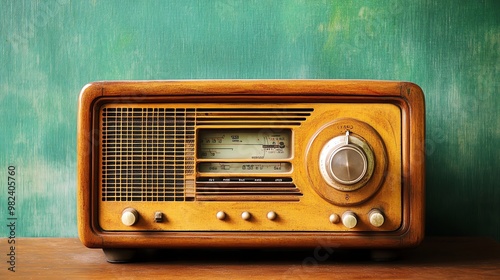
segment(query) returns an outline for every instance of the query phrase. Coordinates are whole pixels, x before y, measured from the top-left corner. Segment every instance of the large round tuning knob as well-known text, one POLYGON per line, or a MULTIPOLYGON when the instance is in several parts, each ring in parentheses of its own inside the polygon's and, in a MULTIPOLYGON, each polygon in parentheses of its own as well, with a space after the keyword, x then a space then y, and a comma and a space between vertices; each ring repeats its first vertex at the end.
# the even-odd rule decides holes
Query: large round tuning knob
POLYGON ((349 131, 346 131, 346 134, 335 137, 328 142, 323 148, 320 155, 320 170, 323 177, 328 184, 336 189, 343 191, 350 191, 355 190, 363 186, 372 174, 374 162, 373 153, 366 141, 357 136, 351 135, 349 131))
POLYGON ((367 169, 367 162, 366 155, 358 148, 352 145, 346 145, 338 149, 333 152, 330 159, 330 167, 328 170, 329 174, 339 183, 348 185, 356 183, 360 181, 366 173, 367 169))

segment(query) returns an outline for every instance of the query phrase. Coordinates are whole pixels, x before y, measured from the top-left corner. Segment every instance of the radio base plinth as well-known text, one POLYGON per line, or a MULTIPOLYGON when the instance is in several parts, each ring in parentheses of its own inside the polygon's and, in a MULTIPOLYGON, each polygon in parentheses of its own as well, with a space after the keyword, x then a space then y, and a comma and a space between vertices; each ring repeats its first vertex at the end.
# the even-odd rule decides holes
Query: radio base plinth
POLYGON ((103 251, 107 260, 107 262, 112 263, 124 263, 133 261, 137 253, 137 249, 116 249, 104 248, 103 251))
POLYGON ((373 261, 382 262, 392 261, 398 259, 399 257, 399 251, 395 250, 385 249, 374 249, 372 250, 371 251, 371 258, 373 261))

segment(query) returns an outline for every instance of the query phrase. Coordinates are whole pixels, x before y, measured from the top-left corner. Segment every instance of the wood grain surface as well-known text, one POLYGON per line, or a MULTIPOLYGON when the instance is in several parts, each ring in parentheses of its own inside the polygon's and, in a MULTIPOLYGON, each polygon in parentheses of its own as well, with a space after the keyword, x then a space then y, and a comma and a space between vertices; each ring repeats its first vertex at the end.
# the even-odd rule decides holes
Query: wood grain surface
MULTIPOLYGON (((85 87, 80 97, 78 125, 78 217, 80 238, 86 246, 94 248, 147 247, 177 248, 182 247, 315 247, 321 238, 327 245, 354 248, 389 248, 415 246, 423 238, 424 190, 424 113, 423 94, 417 85, 405 82, 339 80, 335 81, 301 80, 255 80, 249 81, 219 80, 215 81, 117 82, 100 82, 85 87), (104 185, 112 179, 105 179, 106 167, 123 164, 128 160, 120 155, 109 156, 117 163, 107 163, 106 147, 109 143, 107 139, 118 139, 120 133, 126 134, 127 129, 116 130, 112 137, 102 136, 102 146, 88 139, 95 139, 96 127, 111 131, 111 124, 97 124, 107 118, 112 118, 121 125, 118 114, 113 113, 114 117, 105 117, 102 111, 112 106, 121 106, 120 102, 128 102, 125 106, 158 106, 205 109, 209 108, 243 110, 249 106, 253 110, 267 108, 269 104, 286 105, 297 108, 311 108, 311 112, 294 131, 293 156, 288 158, 295 170, 288 175, 304 196, 298 201, 273 201, 271 196, 264 195, 247 200, 240 197, 234 201, 228 201, 226 196, 219 201, 201 202, 201 172, 183 173, 181 188, 196 178, 196 188, 193 192, 192 200, 158 201, 123 199, 120 194, 123 185, 113 187, 113 193, 118 199, 110 201, 105 199, 104 185), (316 165, 323 149, 334 136, 345 135, 347 125, 353 135, 359 135, 377 158, 372 176, 361 188, 350 191, 348 195, 327 185, 316 165), (327 217, 334 213, 345 213, 346 210, 357 214, 357 226, 347 230, 344 224, 332 224, 327 217), (252 213, 252 220, 232 218, 222 221, 215 219, 215 213, 222 210, 239 214, 245 211, 252 213), (384 212, 387 221, 375 228, 368 220, 368 213, 375 208, 384 212), (137 221, 125 226, 119 216, 126 207, 134 210, 137 221), (280 218, 272 221, 260 219, 261 213, 271 209, 277 211, 280 218), (154 213, 161 210, 167 218, 162 222, 153 222, 154 213), (217 103, 197 103, 199 99, 217 103)), ((204 159, 195 153, 190 156, 187 148, 176 150, 177 160, 188 166, 204 159)), ((191 125, 197 128, 196 139, 202 141, 200 135, 205 128, 219 131, 228 127, 215 124, 204 126, 200 119, 210 114, 205 111, 191 125)), ((235 125, 241 129, 259 127, 258 137, 264 137, 264 128, 291 128, 289 124, 281 126, 277 123, 256 125, 254 120, 251 126, 235 125)), ((137 188, 137 195, 156 184, 152 181, 137 188)), ((148 177, 149 169, 132 169, 142 176, 148 177)), ((121 141, 114 141, 113 148, 119 154, 121 141)), ((150 156, 145 156, 140 165, 145 164, 150 156)), ((229 177, 238 178, 237 174, 225 174, 229 177)), ((138 143, 139 137, 134 138, 134 148, 138 143)), ((155 165, 162 160, 153 158, 155 165)), ((234 157, 245 163, 245 158, 234 157)), ((120 177, 129 177, 124 171, 120 177)), ((156 193, 153 200, 162 196, 156 193)), ((217 118, 224 119, 218 111, 217 118)), ((137 149, 138 156, 144 150, 137 149)), ((149 133, 158 133, 153 128, 149 133)))
MULTIPOLYGON (((378 262, 371 260, 368 253, 363 251, 343 251, 320 247, 309 250, 225 250, 221 251, 201 250, 143 251, 135 263, 115 264, 107 263, 101 250, 85 248, 76 238, 21 238, 16 241, 18 259, 15 272, 7 271, 4 261, 0 270, 0 278, 5 279, 151 279, 159 278, 164 279, 337 279, 498 279, 500 275, 500 244, 490 239, 478 238, 433 238, 425 240, 420 248, 400 252, 399 258, 389 262, 378 262)), ((7 244, 6 239, 0 239, 0 244, 7 244)))
MULTIPOLYGON (((5 182, 8 165, 17 167, 16 214, 19 218, 16 231, 19 236, 76 236, 76 114, 78 93, 86 83, 99 80, 214 79, 267 79, 300 78, 408 80, 421 86, 426 96, 427 130, 427 227, 429 235, 467 235, 490 236, 500 240, 500 188, 496 176, 500 167, 499 67, 500 63, 500 2, 495 0, 458 2, 453 0, 433 1, 426 0, 410 1, 258 1, 202 0, 176 1, 24 0, 14 1, 2 0, 0 12, 0 162, 0 181, 5 182)), ((8 218, 6 185, 0 186, 0 219, 8 218)), ((0 230, 0 236, 9 236, 7 230, 0 230)))

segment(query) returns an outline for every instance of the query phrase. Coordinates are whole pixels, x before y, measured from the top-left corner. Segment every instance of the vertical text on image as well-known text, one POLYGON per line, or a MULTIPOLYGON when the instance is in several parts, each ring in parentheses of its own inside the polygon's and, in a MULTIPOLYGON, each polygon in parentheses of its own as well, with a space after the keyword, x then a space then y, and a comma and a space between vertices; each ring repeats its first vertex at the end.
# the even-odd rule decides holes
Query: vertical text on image
POLYGON ((8 215, 6 224, 8 232, 8 237, 7 241, 9 245, 8 248, 7 259, 8 267, 7 269, 12 272, 16 272, 16 220, 17 222, 16 211, 16 167, 12 165, 8 167, 7 173, 7 215, 8 215))

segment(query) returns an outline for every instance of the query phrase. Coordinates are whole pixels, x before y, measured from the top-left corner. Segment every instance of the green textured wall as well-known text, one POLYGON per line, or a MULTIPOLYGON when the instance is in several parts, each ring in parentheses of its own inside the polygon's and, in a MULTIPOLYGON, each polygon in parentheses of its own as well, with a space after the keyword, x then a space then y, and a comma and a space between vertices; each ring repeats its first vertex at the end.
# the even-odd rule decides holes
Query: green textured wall
MULTIPOLYGON (((409 80, 419 84, 427 96, 427 233, 434 235, 482 235, 500 239, 500 185, 496 176, 500 175, 500 96, 499 92, 500 42, 500 1, 495 1, 332 1, 186 1, 123 1, 85 0, 22 1, 0 0, 0 206, 0 219, 6 221, 8 217, 7 200, 8 165, 16 166, 16 211, 18 236, 76 236, 75 142, 77 97, 82 86, 90 81, 117 79, 298 78, 339 78, 409 80)), ((0 229, 0 236, 8 236, 7 228, 0 229)))

